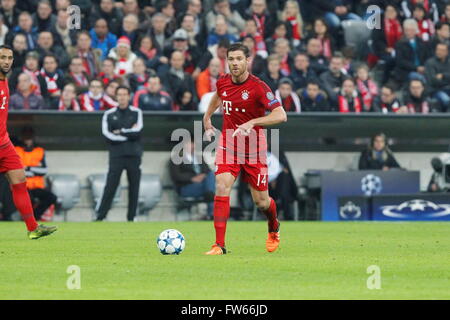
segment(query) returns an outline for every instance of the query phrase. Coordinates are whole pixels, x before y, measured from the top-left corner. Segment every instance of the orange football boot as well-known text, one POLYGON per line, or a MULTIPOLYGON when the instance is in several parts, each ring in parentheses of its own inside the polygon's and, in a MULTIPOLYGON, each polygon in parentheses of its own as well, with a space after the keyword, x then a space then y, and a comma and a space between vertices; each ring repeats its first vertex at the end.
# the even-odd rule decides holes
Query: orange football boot
POLYGON ((221 255, 226 254, 226 250, 225 248, 220 246, 216 244, 214 244, 211 249, 211 250, 205 253, 207 255, 221 255))
POLYGON ((278 248, 280 241, 280 235, 279 228, 278 226, 278 230, 274 232, 270 232, 268 233, 268 237, 266 241, 266 248, 268 252, 273 252, 278 248))

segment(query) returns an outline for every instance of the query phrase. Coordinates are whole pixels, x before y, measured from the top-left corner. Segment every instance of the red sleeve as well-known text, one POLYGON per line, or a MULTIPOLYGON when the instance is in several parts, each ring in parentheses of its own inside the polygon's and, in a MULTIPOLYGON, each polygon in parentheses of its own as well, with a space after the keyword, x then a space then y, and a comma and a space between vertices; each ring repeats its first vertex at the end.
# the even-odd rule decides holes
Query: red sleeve
POLYGON ((264 108, 266 110, 271 111, 276 108, 281 106, 281 102, 277 100, 274 94, 270 88, 265 82, 261 81, 259 83, 259 93, 260 91, 259 98, 258 98, 260 103, 264 108))

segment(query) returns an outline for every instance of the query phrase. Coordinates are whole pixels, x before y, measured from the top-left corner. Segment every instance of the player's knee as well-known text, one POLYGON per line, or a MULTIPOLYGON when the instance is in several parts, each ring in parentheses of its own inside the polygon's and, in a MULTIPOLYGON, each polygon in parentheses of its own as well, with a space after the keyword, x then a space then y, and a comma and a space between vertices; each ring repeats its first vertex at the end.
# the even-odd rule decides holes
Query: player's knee
POLYGON ((267 199, 263 198, 257 198, 259 199, 255 199, 254 202, 256 206, 259 210, 263 211, 267 210, 270 204, 267 199))
POLYGON ((231 192, 231 187, 226 184, 222 182, 217 182, 216 185, 216 195, 219 196, 229 196, 231 192))

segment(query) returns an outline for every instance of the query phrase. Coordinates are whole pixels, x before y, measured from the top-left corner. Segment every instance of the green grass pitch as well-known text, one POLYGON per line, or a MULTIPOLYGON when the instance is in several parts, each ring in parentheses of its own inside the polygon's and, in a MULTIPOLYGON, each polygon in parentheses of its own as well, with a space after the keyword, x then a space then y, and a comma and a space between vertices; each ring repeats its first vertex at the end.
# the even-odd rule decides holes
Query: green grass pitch
POLYGON ((272 254, 265 252, 266 222, 228 222, 227 246, 231 253, 225 256, 203 256, 214 241, 213 222, 86 223, 56 223, 60 229, 52 236, 32 241, 27 239, 24 224, 0 222, 0 299, 263 299, 450 299, 450 223, 407 223, 346 222, 337 223, 315 222, 281 222, 281 248, 272 254), (186 249, 180 256, 162 256, 156 246, 156 237, 163 229, 174 228, 180 230, 186 238, 186 249), (69 290, 66 283, 71 275, 66 270, 71 265, 79 266, 81 289, 69 290), (367 273, 367 268, 372 265, 379 266, 381 289, 367 289, 367 280, 372 274, 367 273))

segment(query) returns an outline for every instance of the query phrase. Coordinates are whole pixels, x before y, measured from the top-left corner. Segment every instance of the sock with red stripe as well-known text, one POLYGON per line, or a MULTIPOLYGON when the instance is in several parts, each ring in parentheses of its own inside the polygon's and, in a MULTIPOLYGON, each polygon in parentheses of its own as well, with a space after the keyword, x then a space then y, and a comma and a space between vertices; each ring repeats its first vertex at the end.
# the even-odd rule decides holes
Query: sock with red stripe
POLYGON ((268 220, 268 231, 270 232, 274 232, 278 231, 279 224, 277 218, 277 212, 276 205, 275 201, 271 198, 270 199, 270 203, 269 208, 264 211, 262 211, 267 218, 268 220))
POLYGON ((26 182, 16 184, 12 184, 11 187, 13 201, 17 210, 20 212, 21 216, 27 227, 28 231, 32 231, 36 229, 38 225, 35 219, 30 197, 26 186, 26 182))
POLYGON ((229 197, 219 196, 214 196, 214 225, 216 233, 216 244, 222 247, 225 247, 225 240, 226 226, 230 213, 230 205, 229 201, 230 201, 229 197))

